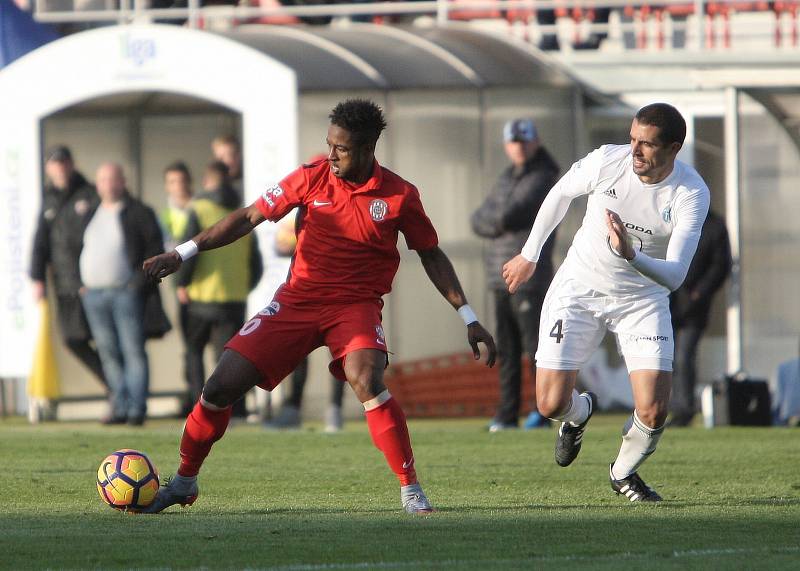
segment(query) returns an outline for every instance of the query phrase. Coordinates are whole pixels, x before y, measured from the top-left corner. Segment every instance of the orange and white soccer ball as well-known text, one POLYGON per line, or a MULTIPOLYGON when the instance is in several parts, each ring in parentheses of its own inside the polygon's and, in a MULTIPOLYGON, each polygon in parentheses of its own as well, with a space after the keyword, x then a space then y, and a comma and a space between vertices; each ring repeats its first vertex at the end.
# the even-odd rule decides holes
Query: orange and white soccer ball
POLYGON ((111 454, 102 461, 97 473, 97 489, 102 500, 111 507, 120 510, 137 512, 145 508, 153 502, 159 489, 159 478, 158 473, 154 465, 144 453, 131 449, 122 449, 111 454))

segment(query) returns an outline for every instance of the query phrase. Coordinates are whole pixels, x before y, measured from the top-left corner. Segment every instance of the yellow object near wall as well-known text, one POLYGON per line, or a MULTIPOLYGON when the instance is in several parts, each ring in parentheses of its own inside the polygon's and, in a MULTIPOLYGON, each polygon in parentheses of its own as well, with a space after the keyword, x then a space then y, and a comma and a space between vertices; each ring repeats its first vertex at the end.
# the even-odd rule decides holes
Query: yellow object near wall
POLYGON ((51 334, 51 326, 50 311, 47 301, 43 299, 39 302, 40 324, 34 352, 34 360, 27 386, 28 395, 33 399, 54 400, 60 397, 60 383, 57 364, 51 334))

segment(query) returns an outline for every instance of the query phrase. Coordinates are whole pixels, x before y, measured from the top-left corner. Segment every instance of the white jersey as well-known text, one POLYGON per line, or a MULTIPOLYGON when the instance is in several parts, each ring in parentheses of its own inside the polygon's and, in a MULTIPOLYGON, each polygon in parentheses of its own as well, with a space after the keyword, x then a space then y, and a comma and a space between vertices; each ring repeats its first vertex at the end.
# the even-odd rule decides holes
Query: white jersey
POLYGON ((529 261, 537 261, 544 242, 565 215, 571 201, 578 196, 589 194, 586 214, 569 250, 561 271, 567 271, 577 279, 596 291, 612 295, 628 294, 666 296, 683 282, 695 251, 709 206, 710 194, 705 182, 691 166, 676 160, 672 172, 661 182, 654 184, 643 183, 633 170, 631 148, 627 145, 605 145, 576 162, 549 193, 538 214, 530 236, 521 253, 529 261), (624 223, 637 256, 630 263, 610 247, 605 209, 616 212, 624 223))

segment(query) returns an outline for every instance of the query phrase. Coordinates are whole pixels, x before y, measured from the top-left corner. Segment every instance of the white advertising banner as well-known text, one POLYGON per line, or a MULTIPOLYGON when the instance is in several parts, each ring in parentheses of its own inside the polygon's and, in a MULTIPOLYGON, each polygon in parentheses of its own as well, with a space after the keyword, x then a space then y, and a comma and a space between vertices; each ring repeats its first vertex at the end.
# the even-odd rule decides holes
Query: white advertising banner
MULTIPOLYGON (((0 241, 0 377, 28 377, 38 322, 28 276, 32 240, 41 198, 41 171, 40 120, 59 110, 90 99, 123 92, 172 92, 205 99, 237 111, 242 115, 246 202, 254 200, 261 192, 297 166, 297 89, 293 70, 251 48, 213 34, 167 25, 133 25, 103 28, 73 35, 42 47, 0 71, 0 218, 3 237, 0 241)), ((253 309, 264 306, 285 276, 288 262, 280 259, 267 259, 269 275, 251 297, 253 309)), ((257 230, 265 257, 272 258, 275 225, 265 224, 257 230)))

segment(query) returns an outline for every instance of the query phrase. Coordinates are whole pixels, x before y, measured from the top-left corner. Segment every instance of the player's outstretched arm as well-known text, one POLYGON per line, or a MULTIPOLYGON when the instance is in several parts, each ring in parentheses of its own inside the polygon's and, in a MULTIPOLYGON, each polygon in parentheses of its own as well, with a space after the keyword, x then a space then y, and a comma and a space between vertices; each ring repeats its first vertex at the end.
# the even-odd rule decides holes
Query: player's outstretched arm
POLYGON ((230 244, 249 233, 259 224, 265 220, 264 216, 256 206, 253 205, 237 209, 213 225, 196 235, 192 240, 180 245, 175 250, 146 259, 142 267, 146 277, 151 280, 158 281, 175 272, 180 267, 183 260, 193 256, 198 252, 217 248, 230 244))
POLYGON ((480 324, 472 309, 468 305, 467 300, 451 262, 444 252, 437 246, 431 249, 418 251, 422 263, 428 277, 442 295, 459 313, 467 326, 468 332, 468 340, 476 360, 480 359, 479 343, 483 343, 487 350, 487 366, 492 367, 495 362, 497 352, 493 338, 489 332, 480 324))

